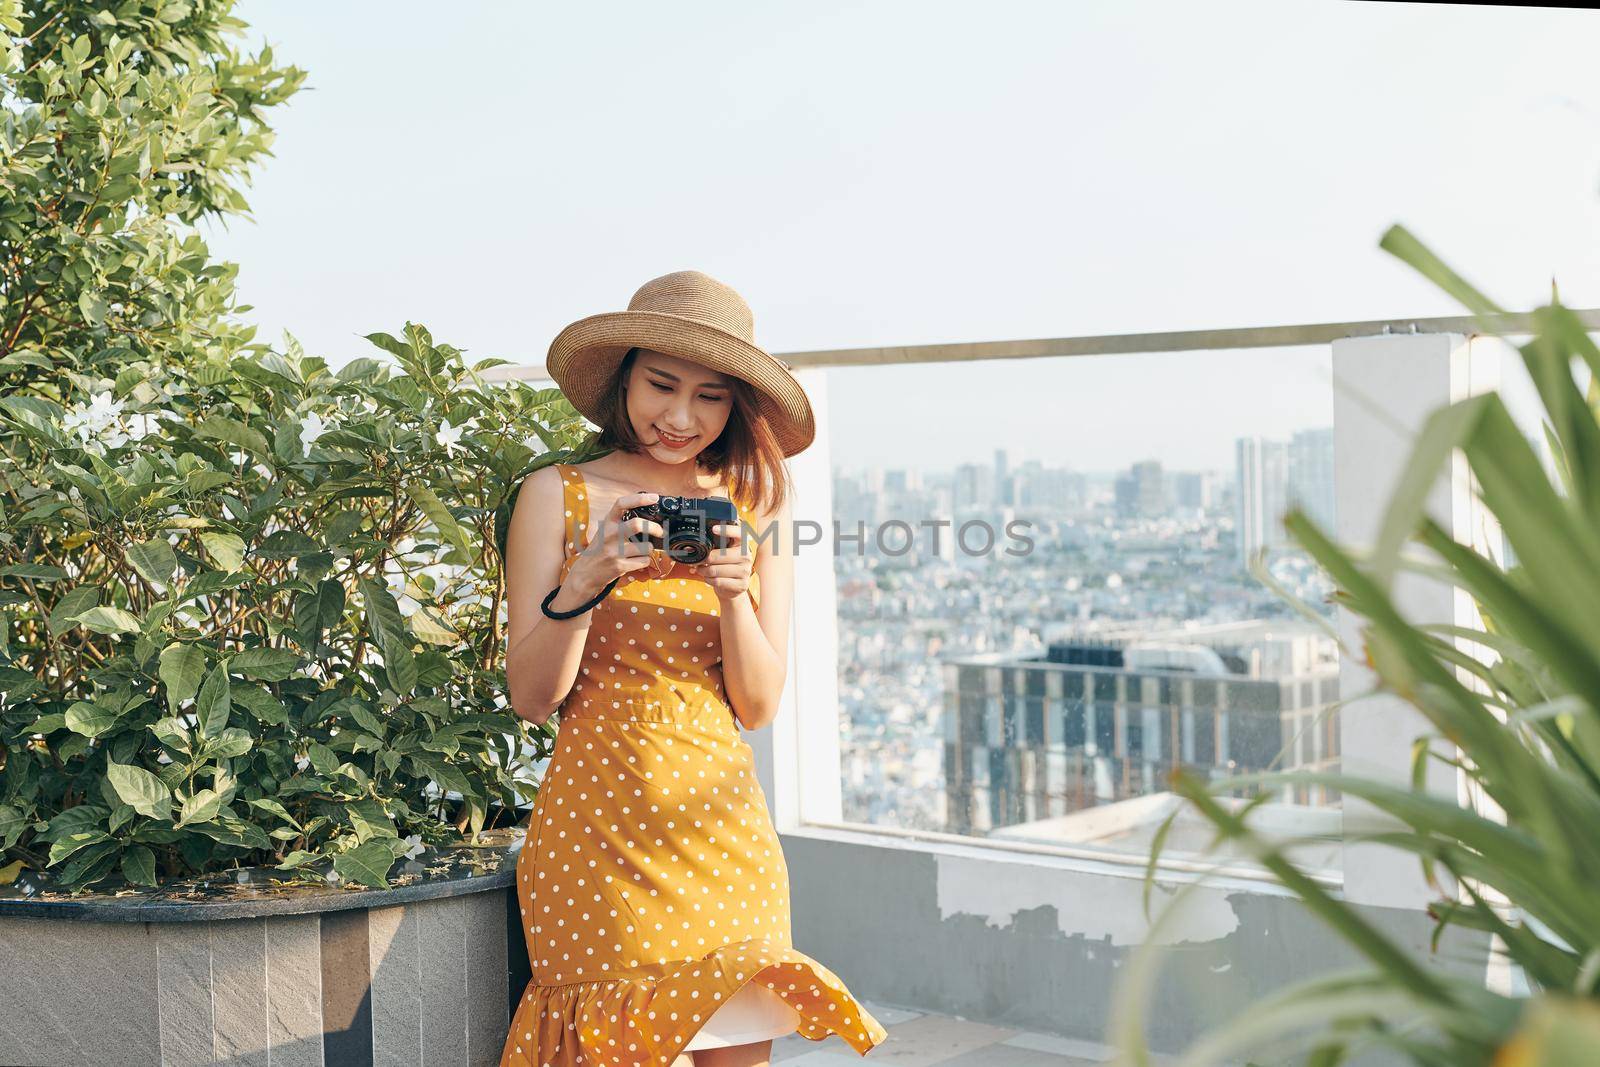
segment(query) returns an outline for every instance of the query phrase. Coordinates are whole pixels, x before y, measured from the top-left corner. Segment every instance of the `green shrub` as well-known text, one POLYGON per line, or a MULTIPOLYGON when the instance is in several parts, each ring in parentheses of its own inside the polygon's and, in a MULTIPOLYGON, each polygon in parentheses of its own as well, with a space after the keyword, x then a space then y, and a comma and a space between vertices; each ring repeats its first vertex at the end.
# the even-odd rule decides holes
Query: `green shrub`
POLYGON ((396 856, 515 818, 517 800, 533 793, 527 762, 548 753, 549 730, 533 730, 504 707, 504 586, 495 536, 522 476, 578 443, 583 423, 554 390, 484 386, 477 365, 408 324, 402 339, 370 334, 381 352, 333 371, 289 339, 281 352, 256 343, 235 302, 232 264, 214 262, 193 224, 246 211, 239 186, 272 143, 263 115, 298 89, 305 73, 227 44, 243 27, 224 0, 137 0, 116 4, 0 1, 0 627, 0 883, 33 869, 74 890, 121 876, 133 884, 266 863, 300 878, 329 856, 336 876, 381 886, 396 856))
POLYGON ((489 386, 456 353, 409 325, 403 341, 374 333, 405 373, 364 358, 333 372, 298 351, 241 354, 225 367, 126 366, 114 382, 67 370, 61 402, 37 392, 0 397, 0 449, 13 461, 0 476, 0 618, 0 842, 6 857, 53 870, 57 882, 80 887, 118 870, 135 884, 249 862, 301 868, 328 854, 340 875, 379 885, 410 834, 430 843, 514 817, 517 797, 532 794, 525 752, 530 728, 504 708, 504 584, 493 529, 523 474, 566 453, 582 426, 556 392, 489 386))

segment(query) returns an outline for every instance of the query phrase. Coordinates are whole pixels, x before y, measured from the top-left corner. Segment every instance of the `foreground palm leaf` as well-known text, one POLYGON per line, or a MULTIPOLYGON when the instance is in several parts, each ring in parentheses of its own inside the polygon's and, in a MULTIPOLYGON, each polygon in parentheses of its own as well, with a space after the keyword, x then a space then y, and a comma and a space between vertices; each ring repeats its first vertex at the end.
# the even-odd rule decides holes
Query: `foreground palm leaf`
MULTIPOLYGON (((1363 620, 1363 654, 1379 677, 1379 688, 1404 698, 1430 722, 1433 733, 1419 740, 1414 788, 1336 774, 1297 772, 1209 782, 1181 773, 1173 785, 1228 843, 1249 852, 1368 961, 1369 969, 1294 986, 1196 1043, 1181 1062, 1197 1066, 1255 1054, 1328 1067, 1379 1046, 1419 1064, 1512 1067, 1600 1062, 1600 752, 1600 384, 1600 353, 1573 312, 1554 301, 1531 315, 1534 335, 1519 351, 1543 404, 1553 475, 1522 434, 1498 394, 1475 396, 1435 411, 1420 434, 1371 553, 1335 544, 1303 511, 1290 511, 1285 526, 1337 583, 1339 600, 1363 620), (1414 853, 1441 894, 1431 911, 1436 922, 1494 934, 1532 991, 1526 996, 1500 995, 1420 960, 1295 866, 1250 823, 1251 808, 1236 812, 1215 799, 1233 790, 1289 783, 1326 784, 1368 802, 1388 822, 1363 838, 1414 853), (1423 509, 1428 490, 1457 449, 1466 456, 1485 506, 1496 516, 1516 562, 1508 567, 1455 540, 1423 509), (1396 608, 1391 590, 1403 572, 1444 580, 1472 596, 1484 619, 1483 631, 1413 624, 1396 608), (1420 789, 1426 764, 1439 759, 1458 769, 1490 804, 1482 813, 1420 789)), ((1381 244, 1453 294, 1494 334, 1504 333, 1504 313, 1397 226, 1381 244)), ((1149 1063, 1135 1001, 1142 990, 1136 980, 1124 988, 1117 1032, 1134 1063, 1149 1063)))

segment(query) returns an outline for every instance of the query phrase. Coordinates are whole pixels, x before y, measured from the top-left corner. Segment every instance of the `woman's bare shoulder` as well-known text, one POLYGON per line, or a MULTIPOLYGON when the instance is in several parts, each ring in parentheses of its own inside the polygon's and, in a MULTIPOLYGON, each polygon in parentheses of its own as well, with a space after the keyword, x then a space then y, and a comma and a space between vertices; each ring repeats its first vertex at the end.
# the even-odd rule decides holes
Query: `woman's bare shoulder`
POLYGON ((517 500, 511 519, 512 543, 527 542, 517 534, 547 527, 559 533, 563 488, 561 472, 552 464, 533 471, 525 477, 517 491, 517 500))

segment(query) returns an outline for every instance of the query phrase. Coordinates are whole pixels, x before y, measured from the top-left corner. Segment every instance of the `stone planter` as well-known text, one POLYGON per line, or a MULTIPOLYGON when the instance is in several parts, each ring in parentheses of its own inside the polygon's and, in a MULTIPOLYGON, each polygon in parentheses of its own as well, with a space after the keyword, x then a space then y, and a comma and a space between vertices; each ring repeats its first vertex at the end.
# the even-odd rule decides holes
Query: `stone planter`
POLYGON ((274 1067, 367 1067, 371 1065, 498 1065, 513 1005, 530 977, 513 879, 522 829, 485 832, 490 847, 446 849, 396 867, 391 889, 274 887, 264 881, 270 870, 146 890, 68 896, 10 886, 0 896, 0 1063, 35 1065, 179 1065, 220 1063, 274 1067))

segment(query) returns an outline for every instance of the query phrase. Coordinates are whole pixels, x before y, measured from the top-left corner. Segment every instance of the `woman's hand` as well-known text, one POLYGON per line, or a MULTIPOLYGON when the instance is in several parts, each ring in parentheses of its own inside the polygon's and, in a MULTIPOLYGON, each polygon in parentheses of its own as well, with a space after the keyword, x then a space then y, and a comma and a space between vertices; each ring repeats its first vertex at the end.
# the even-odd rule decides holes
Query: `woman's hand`
POLYGON ((725 544, 723 548, 713 548, 705 560, 691 566, 692 570, 708 582, 722 604, 730 603, 747 591, 753 567, 753 555, 743 550, 743 533, 741 523, 720 523, 712 525, 711 532, 720 535, 725 544))
POLYGON ((575 560, 552 605, 555 610, 570 610, 595 597, 614 579, 649 566, 654 558, 649 541, 632 539, 645 535, 661 539, 665 532, 659 523, 640 517, 624 520, 624 512, 635 507, 656 502, 660 495, 649 491, 620 495, 601 521, 598 531, 591 532, 591 540, 575 560))

